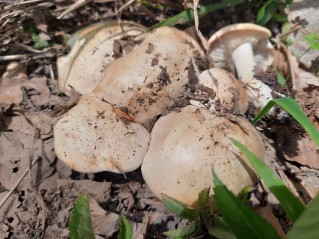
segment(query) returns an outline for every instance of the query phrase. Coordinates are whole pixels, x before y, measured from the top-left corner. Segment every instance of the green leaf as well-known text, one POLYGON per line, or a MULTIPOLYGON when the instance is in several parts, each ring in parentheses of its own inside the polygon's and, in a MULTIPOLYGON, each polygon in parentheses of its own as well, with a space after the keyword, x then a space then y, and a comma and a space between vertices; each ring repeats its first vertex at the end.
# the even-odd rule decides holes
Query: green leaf
POLYGON ((250 196, 254 190, 254 187, 250 186, 245 186, 247 187, 244 187, 238 195, 238 198, 244 201, 245 202, 247 202, 249 200, 250 196))
POLYGON ((293 226, 288 233, 286 238, 289 239, 317 239, 319 234, 318 226, 319 224, 319 198, 318 196, 312 200, 304 211, 293 225, 293 226))
POLYGON ((264 219, 257 214, 242 201, 239 199, 225 187, 213 171, 215 198, 216 202, 219 209, 223 217, 226 222, 236 235, 238 239, 245 239, 249 238, 260 239, 280 239, 280 238, 273 226, 264 219))
POLYGON ((276 2, 273 1, 275 0, 268 0, 259 10, 256 17, 256 23, 259 25, 265 25, 272 17, 272 16, 276 9, 276 2))
POLYGON ((280 14, 276 13, 274 13, 272 17, 273 20, 279 23, 283 23, 288 22, 287 16, 285 15, 280 14))
POLYGON ((310 32, 312 33, 307 34, 305 38, 305 40, 309 43, 310 47, 309 45, 310 48, 315 50, 319 50, 319 37, 318 33, 314 32, 310 32))
POLYGON ((319 146, 319 133, 318 131, 306 116, 299 106, 296 101, 289 97, 285 97, 283 98, 271 100, 267 103, 259 113, 252 122, 252 124, 254 124, 260 120, 275 104, 277 104, 281 107, 293 117, 297 122, 301 124, 308 133, 315 143, 319 146))
POLYGON ((279 70, 275 68, 275 69, 277 73, 277 80, 279 84, 283 87, 285 86, 286 82, 286 80, 279 70))
POLYGON ((211 199, 209 195, 210 191, 208 188, 203 190, 202 190, 200 194, 199 195, 198 202, 200 210, 199 212, 201 217, 202 222, 205 226, 209 234, 215 238, 220 239, 236 239, 236 237, 223 219, 220 215, 214 213, 213 209, 211 207, 211 199))
POLYGON ((305 208, 302 202, 289 190, 285 184, 277 175, 274 171, 270 168, 261 160, 247 149, 244 145, 237 141, 231 138, 232 143, 240 149, 240 150, 248 159, 257 173, 263 180, 269 189, 275 196, 279 201, 282 207, 292 221, 296 221, 305 208))
MULTIPOLYGON (((150 30, 161 27, 166 26, 173 26, 177 24, 186 24, 192 22, 194 19, 194 13, 193 9, 186 9, 186 10, 168 19, 156 24, 149 29, 147 30, 150 30)), ((211 12, 219 10, 229 6, 233 6, 244 3, 246 1, 244 0, 224 0, 222 2, 200 7, 197 9, 198 13, 198 16, 201 17, 211 12)))
POLYGON ((120 228, 119 232, 118 239, 131 239, 133 235, 133 230, 131 225, 127 218, 122 214, 120 216, 120 228))
POLYGON ((37 34, 33 33, 31 37, 32 37, 32 41, 34 42, 34 48, 39 49, 44 48, 49 46, 49 42, 47 41, 45 41, 41 40, 40 36, 37 34))
POLYGON ((289 46, 293 45, 293 43, 294 43, 292 39, 288 38, 285 40, 286 45, 289 46))
POLYGON ((207 188, 203 190, 202 190, 199 195, 198 199, 198 203, 199 205, 200 211, 204 210, 207 206, 209 199, 209 194, 210 190, 211 189, 207 188))
POLYGON ((165 235, 175 239, 186 239, 196 235, 198 231, 199 226, 198 226, 196 222, 193 222, 188 225, 178 229, 170 231, 164 232, 165 235))
POLYGON ((71 239, 84 239, 82 238, 90 239, 94 239, 95 237, 92 225, 92 223, 90 215, 90 211, 89 200, 87 195, 80 195, 76 201, 71 218, 69 222, 69 226, 70 236, 71 239))
POLYGON ((196 220, 198 218, 198 214, 196 210, 193 208, 183 203, 164 194, 162 194, 162 198, 165 206, 171 211, 175 213, 178 217, 184 218, 192 220, 196 220))
POLYGON ((214 213, 210 206, 210 199, 209 195, 210 191, 207 187, 207 189, 202 190, 198 198, 199 209, 199 213, 201 218, 202 223, 204 224, 208 232, 212 232, 215 231, 215 222, 214 213))
POLYGON ((234 239, 238 238, 236 236, 231 230, 223 218, 220 216, 215 215, 214 220, 214 227, 212 228, 208 228, 208 231, 210 235, 214 236, 214 238, 223 239, 234 239))

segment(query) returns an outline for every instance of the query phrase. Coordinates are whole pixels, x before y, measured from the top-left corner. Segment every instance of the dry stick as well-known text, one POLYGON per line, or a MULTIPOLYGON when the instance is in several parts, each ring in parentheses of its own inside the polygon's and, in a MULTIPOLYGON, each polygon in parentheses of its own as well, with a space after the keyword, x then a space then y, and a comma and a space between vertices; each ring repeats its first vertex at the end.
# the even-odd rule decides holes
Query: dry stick
POLYGON ((36 54, 30 54, 18 55, 14 55, 0 56, 0 61, 17 60, 33 60, 45 58, 49 58, 54 56, 55 54, 55 53, 49 50, 50 51, 43 52, 36 54))
POLYGON ((56 18, 59 19, 60 19, 66 15, 80 7, 85 6, 83 5, 87 4, 93 0, 80 0, 78 1, 77 1, 69 7, 63 12, 61 12, 63 13, 56 18))
MULTIPOLYGON (((0 204, 0 208, 2 207, 7 200, 11 195, 13 192, 21 182, 28 173, 30 169, 28 168, 30 167, 28 167, 18 180, 14 186, 13 186, 5 197, 1 202, 0 204)), ((41 157, 38 157, 32 162, 31 167, 35 165, 35 164, 38 160, 41 157)))
POLYGON ((28 58, 28 56, 26 55, 8 55, 6 56, 0 56, 0 61, 5 61, 20 60, 27 60, 28 58))
POLYGON ((16 3, 11 3, 12 6, 17 6, 29 4, 41 2, 45 1, 43 0, 30 0, 28 1, 24 1, 16 3))
POLYGON ((197 8, 198 8, 199 0, 193 0, 194 9, 193 7, 194 13, 194 17, 196 33, 200 40, 202 44, 201 44, 205 49, 206 50, 210 49, 209 48, 209 44, 207 40, 206 40, 202 34, 199 29, 199 20, 197 8))

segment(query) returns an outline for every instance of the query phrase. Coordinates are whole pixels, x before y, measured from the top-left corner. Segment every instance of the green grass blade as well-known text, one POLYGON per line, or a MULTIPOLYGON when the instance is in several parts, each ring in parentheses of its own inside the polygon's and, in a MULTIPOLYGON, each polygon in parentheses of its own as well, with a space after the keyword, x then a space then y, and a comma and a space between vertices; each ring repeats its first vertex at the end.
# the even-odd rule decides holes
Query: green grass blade
POLYGON ((211 207, 211 202, 209 193, 210 191, 209 189, 206 189, 202 190, 198 197, 199 211, 201 218, 202 224, 205 225, 207 232, 216 239, 236 239, 236 237, 225 222, 222 217, 214 213, 213 209, 211 207))
POLYGON ((120 216, 120 228, 119 232, 118 239, 131 239, 133 235, 133 231, 132 226, 126 217, 122 214, 120 216))
POLYGON ((175 213, 178 217, 184 218, 192 220, 196 220, 198 218, 198 214, 196 210, 193 208, 183 203, 164 194, 162 194, 162 198, 165 206, 171 211, 175 213))
POLYGON ((318 196, 314 199, 313 199, 298 219, 288 233, 286 238, 289 239, 315 239, 319 237, 319 231, 318 227, 319 223, 319 198, 318 196))
POLYGON ((208 188, 204 189, 199 193, 198 199, 198 203, 200 211, 204 210, 207 207, 209 199, 209 195, 210 189, 208 188))
POLYGON ((301 109, 297 102, 291 98, 289 97, 285 97, 278 99, 270 100, 266 105, 255 118, 252 122, 252 124, 254 124, 260 120, 275 104, 277 104, 281 107, 287 112, 299 123, 303 126, 310 136, 319 147, 319 133, 318 131, 310 121, 301 109))
POLYGON ((210 227, 207 229, 209 234, 215 238, 216 239, 237 239, 236 235, 233 233, 225 221, 222 217, 223 216, 215 215, 214 218, 214 227, 210 227))
MULTIPOLYGON (((149 29, 150 30, 161 27, 166 26, 173 26, 177 24, 184 24, 192 22, 194 19, 194 13, 193 9, 186 9, 186 10, 168 19, 156 24, 149 29)), ((233 6, 244 3, 246 1, 244 0, 224 0, 222 2, 204 6, 199 7, 198 10, 198 16, 201 17, 211 12, 219 10, 229 6, 233 6)))
POLYGON ((71 239, 84 239, 82 238, 91 239, 95 239, 95 237, 92 225, 90 214, 89 200, 87 195, 80 195, 76 201, 71 218, 69 222, 69 226, 70 236, 71 239))
POLYGON ((289 190, 285 184, 277 175, 274 171, 270 168, 261 160, 247 149, 244 145, 237 141, 231 138, 232 143, 240 149, 240 150, 248 159, 257 173, 263 180, 269 189, 275 196, 279 200, 282 207, 292 221, 296 221, 301 214, 305 208, 302 202, 289 190))
POLYGON ((279 235, 272 225, 256 213, 248 206, 241 200, 239 199, 225 187, 213 171, 214 184, 215 200, 220 211, 224 219, 228 225, 232 230, 238 239, 245 239, 249 238, 260 239, 280 239, 279 235))

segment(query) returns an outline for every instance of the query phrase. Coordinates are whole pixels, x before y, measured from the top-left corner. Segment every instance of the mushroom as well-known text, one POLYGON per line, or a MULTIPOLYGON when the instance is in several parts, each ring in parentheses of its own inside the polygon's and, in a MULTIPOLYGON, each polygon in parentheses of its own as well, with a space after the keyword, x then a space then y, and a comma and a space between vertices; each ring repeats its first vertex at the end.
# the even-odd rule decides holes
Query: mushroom
POLYGON ((198 82, 198 69, 197 65, 202 59, 206 60, 205 56, 197 42, 187 34, 174 28, 166 27, 162 27, 149 34, 141 45, 128 54, 112 63, 104 72, 104 78, 97 86, 93 92, 95 96, 121 108, 126 108, 129 114, 135 118, 137 122, 141 123, 149 128, 155 118, 160 115, 165 111, 171 109, 178 100, 185 95, 188 89, 192 90, 198 82))
POLYGON ((141 167, 144 179, 151 190, 160 198, 163 193, 191 206, 196 206, 199 192, 205 188, 209 188, 213 187, 212 168, 223 182, 233 193, 238 194, 244 187, 253 183, 257 178, 254 172, 249 166, 239 159, 238 155, 246 161, 248 161, 231 142, 229 138, 233 138, 239 141, 260 158, 264 158, 265 151, 261 138, 256 130, 246 121, 240 118, 232 121, 224 117, 217 116, 203 109, 199 109, 193 106, 187 106, 179 112, 172 112, 165 116, 160 118, 155 124, 151 134, 151 142, 141 167))
POLYGON ((199 76, 199 87, 205 91, 205 87, 215 92, 218 99, 220 100, 222 108, 225 110, 243 114, 247 111, 248 107, 248 96, 244 88, 235 78, 232 74, 220 68, 213 68, 208 70, 203 71, 199 76))
MULTIPOLYGON (((70 53, 66 56, 59 57, 57 61, 57 65, 59 76, 59 87, 61 91, 68 95, 75 91, 81 94, 90 94, 92 91, 103 77, 104 75, 104 69, 119 56, 115 50, 116 46, 123 37, 127 40, 132 40, 133 36, 141 34, 145 29, 143 26, 129 22, 124 22, 121 26, 115 21, 107 21, 109 22, 98 23, 84 28, 73 34, 68 43, 71 47, 70 53)), ((124 48, 123 54, 129 53, 124 50, 132 50, 124 48)), ((135 47, 132 43, 130 47, 135 47)))
POLYGON ((232 71, 235 65, 235 67, 238 77, 246 86, 248 90, 248 94, 256 107, 263 107, 272 97, 271 93, 272 91, 270 87, 262 82, 254 78, 254 70, 259 69, 264 69, 271 64, 273 59, 272 56, 273 49, 268 39, 271 35, 271 32, 265 28, 254 24, 246 23, 239 23, 241 24, 236 24, 225 27, 216 32, 209 40, 210 46, 210 54, 214 61, 216 67, 227 68, 231 68, 232 71))
POLYGON ((81 96, 80 100, 77 105, 59 119, 54 128, 54 141, 55 151, 59 159, 60 159, 70 167, 75 170, 81 172, 92 172, 108 171, 118 173, 123 173, 135 170, 140 166, 147 150, 150 139, 150 134, 144 127, 137 123, 131 121, 129 117, 125 117, 125 113, 115 108, 111 105, 93 96, 81 96))

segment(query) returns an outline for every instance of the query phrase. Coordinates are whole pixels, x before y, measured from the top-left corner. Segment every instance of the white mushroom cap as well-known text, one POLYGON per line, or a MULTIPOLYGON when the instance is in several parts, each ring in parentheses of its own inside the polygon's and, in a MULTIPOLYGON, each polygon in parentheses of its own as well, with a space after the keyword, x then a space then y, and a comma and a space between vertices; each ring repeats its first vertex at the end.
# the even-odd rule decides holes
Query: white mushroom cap
POLYGON ((205 57, 198 43, 191 37, 187 34, 174 28, 162 27, 153 32, 145 39, 141 45, 128 54, 114 62, 105 70, 105 76, 93 92, 94 95, 120 107, 126 107, 129 113, 140 123, 147 124, 164 111, 172 107, 178 99, 184 95, 188 87, 197 83, 197 64, 196 57, 205 57))
POLYGON ((236 118, 237 122, 233 122, 224 117, 219 117, 208 112, 208 111, 191 106, 182 109, 181 112, 173 112, 159 119, 155 124, 151 134, 151 141, 150 145, 142 165, 142 173, 145 180, 151 190, 161 199, 161 194, 165 194, 189 205, 195 206, 199 192, 205 188, 213 187, 212 172, 213 168, 222 181, 233 193, 238 194, 244 187, 253 183, 256 179, 255 173, 243 162, 237 158, 234 152, 247 161, 247 160, 231 142, 229 138, 233 138, 239 141, 260 158, 264 158, 264 149, 262 141, 256 130, 249 123, 242 119, 236 118))
POLYGON ((216 94, 217 98, 219 98, 221 103, 222 108, 228 111, 232 111, 238 113, 243 113, 247 112, 249 99, 245 89, 235 78, 232 74, 220 68, 213 68, 208 70, 203 71, 199 76, 199 85, 207 87, 213 90, 216 94))
POLYGON ((82 96, 78 104, 58 120, 54 128, 54 139, 55 151, 58 157, 71 168, 80 172, 91 172, 108 171, 119 173, 132 171, 139 167, 147 150, 150 139, 150 134, 144 127, 139 124, 129 121, 121 116, 111 105, 92 96, 82 96))
POLYGON ((209 40, 211 49, 210 52, 216 67, 229 68, 235 73, 234 68, 235 67, 239 79, 244 83, 247 88, 247 92, 251 100, 257 108, 265 105, 268 101, 272 99, 271 88, 262 82, 254 78, 254 72, 256 69, 260 69, 264 70, 272 63, 273 59, 272 55, 273 51, 272 47, 268 40, 271 35, 270 31, 267 29, 257 25, 248 23, 236 24, 223 28, 213 35, 209 40))
POLYGON ((134 23, 126 22, 120 25, 115 21, 107 21, 109 22, 97 23, 82 29, 72 35, 68 43, 72 48, 69 54, 58 58, 57 63, 59 78, 59 86, 60 90, 68 95, 75 91, 81 94, 90 94, 92 91, 104 76, 104 69, 112 62, 116 59, 113 50, 114 42, 122 37, 127 35, 130 36, 138 35, 146 29, 142 26, 134 23))
MULTIPOLYGON (((265 69, 272 64, 273 58, 273 49, 268 39, 271 37, 271 33, 268 29, 255 24, 247 23, 239 23, 224 27, 211 36, 209 40, 210 48, 210 54, 214 61, 215 67, 224 68, 230 70, 235 74, 234 64, 232 60, 232 54, 237 48, 243 44, 248 43, 252 45, 257 68, 260 69, 265 69)), ((245 59, 241 59, 245 64, 245 59)))

